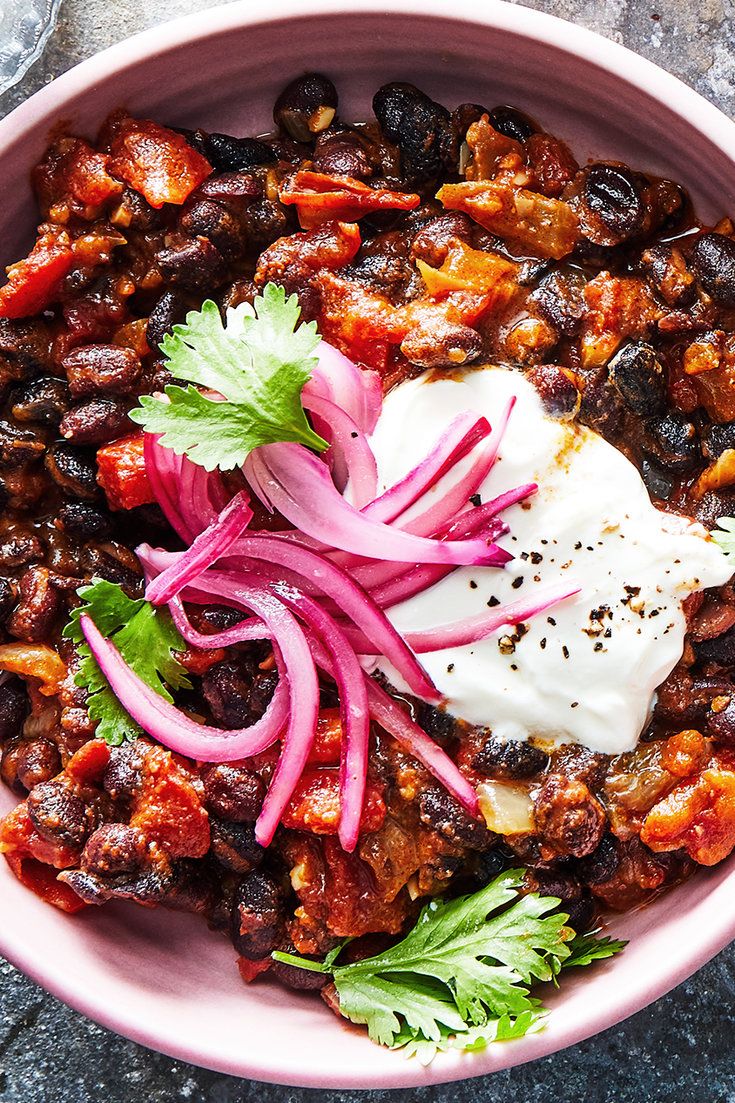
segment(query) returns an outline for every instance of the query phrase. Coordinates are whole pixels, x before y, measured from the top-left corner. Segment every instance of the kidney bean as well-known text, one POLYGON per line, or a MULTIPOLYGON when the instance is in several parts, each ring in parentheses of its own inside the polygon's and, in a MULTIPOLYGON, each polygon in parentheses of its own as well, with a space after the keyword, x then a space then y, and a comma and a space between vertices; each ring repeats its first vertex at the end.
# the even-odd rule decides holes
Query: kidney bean
POLYGON ((226 271, 223 256, 210 240, 200 237, 189 237, 180 233, 169 235, 167 245, 156 254, 156 262, 165 278, 176 287, 187 290, 210 289, 224 280, 226 271))
POLYGON ((19 745, 17 759, 17 771, 18 779, 27 790, 32 790, 35 786, 48 781, 61 771, 61 761, 58 748, 52 741, 42 738, 22 741, 19 745))
POLYGON ((543 364, 531 368, 527 373, 526 377, 535 387, 548 413, 557 418, 570 419, 577 415, 581 402, 581 396, 578 388, 570 373, 558 365, 552 364, 543 364))
POLYGON ((28 642, 41 642, 48 638, 56 621, 62 612, 63 604, 61 596, 52 583, 48 569, 41 566, 34 566, 25 571, 21 576, 19 584, 20 600, 7 623, 8 631, 15 637, 28 642))
POLYGON ((75 350, 63 359, 62 366, 67 375, 70 393, 73 398, 82 398, 102 394, 126 394, 133 390, 140 377, 141 371, 141 363, 139 357, 130 349, 115 345, 93 344, 75 350))
POLYGON ((541 316, 561 335, 570 337, 578 334, 586 309, 584 297, 585 277, 580 271, 571 269, 564 271, 554 271, 543 277, 538 286, 531 294, 530 301, 541 316))
POLYGON ((210 199, 195 199, 182 213, 179 220, 179 227, 189 236, 207 238, 217 249, 223 257, 231 260, 242 254, 247 242, 244 227, 235 215, 222 204, 210 199))
POLYGON ((82 847, 93 825, 93 815, 91 810, 80 797, 75 794, 65 785, 55 781, 49 781, 38 785, 30 792, 27 799, 29 815, 36 830, 46 839, 52 842, 74 847, 82 847))
POLYGON ((69 390, 65 381, 51 377, 44 377, 30 382, 13 393, 11 411, 15 420, 21 423, 33 423, 57 426, 69 405, 69 390))
POLYGON ((366 148, 359 134, 355 131, 343 130, 336 132, 329 132, 319 135, 316 144, 313 159, 314 170, 325 174, 349 176, 353 178, 365 180, 373 175, 373 167, 366 148))
POLYGON ((256 819, 260 811, 265 793, 265 785, 259 776, 246 768, 232 764, 220 764, 207 767, 203 775, 204 785, 204 803, 208 810, 224 820, 235 822, 251 822, 256 819))
POLYGON ((138 793, 142 784, 142 771, 145 746, 136 741, 123 743, 118 747, 111 748, 109 762, 105 770, 103 778, 103 788, 115 801, 128 802, 138 793))
POLYGON ((60 425, 60 435, 75 444, 100 444, 107 443, 131 431, 132 426, 127 416, 127 408, 124 403, 110 398, 96 398, 74 407, 66 413, 60 425))
POLYGON ((134 872, 144 864, 146 853, 146 842, 140 831, 123 823, 107 823, 97 828, 87 840, 82 853, 81 868, 102 877, 128 872, 134 872))
POLYGON ((258 870, 253 870, 245 875, 236 889, 231 916, 231 937, 237 952, 250 960, 261 959, 270 954, 277 946, 282 928, 282 896, 274 879, 269 875, 258 870))
POLYGON ((582 857, 593 852, 601 841, 606 821, 603 809, 584 782, 555 773, 548 776, 535 798, 534 807, 536 825, 543 842, 549 844, 559 856, 582 857))
POLYGON ((400 347, 403 354, 409 362, 424 368, 451 368, 470 363, 478 359, 483 349, 482 337, 477 331, 465 325, 442 321, 436 322, 429 328, 417 327, 409 332, 402 342, 400 347))
POLYGON ((65 443, 55 443, 45 457, 46 469, 56 485, 71 497, 89 500, 100 497, 100 489, 96 480, 96 466, 92 455, 85 450, 65 443))

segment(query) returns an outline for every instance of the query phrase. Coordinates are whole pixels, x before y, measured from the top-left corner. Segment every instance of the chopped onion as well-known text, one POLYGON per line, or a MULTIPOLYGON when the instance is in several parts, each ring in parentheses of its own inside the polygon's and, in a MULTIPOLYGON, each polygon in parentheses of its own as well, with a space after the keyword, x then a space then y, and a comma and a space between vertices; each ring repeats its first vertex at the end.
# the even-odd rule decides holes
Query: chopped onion
POLYGON ((196 535, 182 517, 175 503, 179 492, 178 487, 181 471, 181 458, 172 451, 159 444, 159 437, 149 433, 144 433, 144 453, 145 469, 157 502, 174 531, 187 543, 196 535))
POLYGON ((490 830, 504 836, 531 833, 535 830, 533 804, 527 787, 513 783, 490 780, 479 784, 477 791, 481 811, 487 825, 490 830))
POLYGON ((437 541, 425 539, 371 520, 348 504, 333 484, 327 467, 320 459, 303 446, 289 442, 261 446, 249 456, 259 486, 273 506, 304 534, 354 554, 399 561, 447 563, 455 565, 479 565, 493 562, 493 557, 482 540, 450 541, 437 541))

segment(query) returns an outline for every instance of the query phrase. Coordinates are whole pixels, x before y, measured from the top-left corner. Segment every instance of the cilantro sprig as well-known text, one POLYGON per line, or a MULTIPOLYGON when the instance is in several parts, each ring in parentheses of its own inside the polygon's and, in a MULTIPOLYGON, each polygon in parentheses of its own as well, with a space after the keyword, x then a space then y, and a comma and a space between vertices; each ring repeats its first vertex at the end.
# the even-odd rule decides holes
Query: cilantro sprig
POLYGON ((102 633, 114 643, 128 664, 146 684, 170 702, 172 698, 169 689, 189 688, 190 684, 185 670, 172 652, 184 650, 186 646, 175 627, 167 610, 156 608, 143 599, 130 599, 118 585, 101 579, 77 590, 84 602, 72 612, 70 621, 63 630, 63 636, 75 642, 81 660, 74 682, 88 690, 87 708, 91 719, 99 721, 95 734, 113 746, 136 738, 142 731, 115 696, 85 642, 80 623, 82 613, 88 614, 102 633))
POLYGON ((735 558, 735 518, 731 517, 720 517, 717 522, 717 528, 712 531, 711 535, 714 540, 728 556, 735 558))
POLYGON ((296 295, 287 298, 283 288, 268 283, 252 307, 245 303, 228 312, 227 326, 223 324, 218 306, 209 299, 164 337, 161 347, 169 371, 189 386, 170 385, 165 388, 165 398, 144 395, 129 416, 148 432, 161 435, 163 445, 209 470, 239 467, 254 448, 267 443, 292 441, 322 452, 328 445, 309 425, 301 401, 301 392, 318 360, 314 355, 319 339, 315 322, 298 324, 300 309, 296 295), (226 401, 207 396, 199 388, 220 394, 226 401))
POLYGON ((412 930, 399 943, 382 953, 344 966, 336 963, 344 943, 329 954, 323 964, 279 951, 272 955, 279 962, 331 975, 338 996, 340 1013, 353 1022, 365 1025, 372 1040, 428 1062, 440 1049, 480 1049, 493 1042, 515 1038, 542 1029, 547 1012, 531 990, 536 983, 557 982, 562 968, 587 965, 621 951, 626 943, 590 934, 579 936, 568 925, 568 916, 559 910, 560 899, 533 894, 519 895, 524 871, 514 870, 503 873, 476 893, 449 901, 435 900, 425 906, 412 930))

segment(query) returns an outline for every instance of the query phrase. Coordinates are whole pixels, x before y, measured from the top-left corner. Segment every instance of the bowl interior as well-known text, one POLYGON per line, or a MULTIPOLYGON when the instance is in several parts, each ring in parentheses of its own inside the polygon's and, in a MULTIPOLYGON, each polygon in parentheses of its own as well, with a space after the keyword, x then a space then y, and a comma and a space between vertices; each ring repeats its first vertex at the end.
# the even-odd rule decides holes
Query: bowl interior
MULTIPOLYGON (((474 10, 460 1, 416 13, 411 4, 356 4, 349 13, 332 4, 320 15, 309 2, 275 9, 284 16, 253 24, 253 6, 238 3, 147 34, 72 73, 0 125, 5 200, 0 208, 0 247, 5 263, 16 258, 31 238, 35 219, 27 172, 41 154, 52 126, 62 117, 74 131, 93 135, 107 112, 117 106, 169 123, 247 135, 270 129, 273 100, 286 80, 308 69, 325 71, 337 84, 344 119, 366 118, 374 91, 387 80, 411 80, 451 108, 462 101, 516 104, 571 145, 578 158, 616 158, 659 175, 671 175, 689 188, 702 215, 714 218, 726 209, 734 167, 729 156, 675 109, 676 83, 667 84, 664 102, 624 78, 636 65, 615 46, 615 72, 606 70, 602 41, 523 8, 490 7, 484 24, 461 19, 474 10), (590 47, 585 60, 552 41, 590 47)), ((319 1003, 263 982, 246 989, 239 980, 232 948, 195 918, 118 905, 68 919, 23 890, 0 861, 0 885, 4 903, 0 950, 43 984, 97 1020, 172 1055, 236 1074, 311 1086, 409 1086, 474 1075, 543 1055, 613 1024, 673 986, 724 945, 735 931, 728 912, 733 862, 698 876, 644 910, 616 919, 611 927, 632 942, 623 957, 566 983, 563 994, 549 997, 554 1010, 548 1030, 538 1036, 471 1056, 444 1056, 427 1069, 371 1045, 360 1031, 342 1025, 319 1003)), ((9 808, 13 798, 1 791, 0 810, 9 808)), ((648 88, 656 84, 655 71, 647 67, 648 88)), ((693 116, 698 101, 692 96, 686 110, 693 116)), ((726 140, 735 143, 723 117, 726 140)))

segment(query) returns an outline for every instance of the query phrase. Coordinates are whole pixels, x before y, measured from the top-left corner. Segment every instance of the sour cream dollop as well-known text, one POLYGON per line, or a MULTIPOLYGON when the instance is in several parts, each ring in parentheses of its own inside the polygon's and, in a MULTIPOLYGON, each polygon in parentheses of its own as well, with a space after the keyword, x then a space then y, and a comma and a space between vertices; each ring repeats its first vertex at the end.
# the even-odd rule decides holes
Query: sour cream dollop
MULTIPOLYGON (((412 632, 481 613, 490 604, 507 603, 559 582, 581 586, 581 593, 529 621, 524 635, 508 627, 475 644, 424 654, 421 658, 454 716, 488 728, 500 739, 582 744, 595 751, 614 754, 633 749, 652 709, 655 691, 682 655, 686 624, 681 602, 692 592, 727 582, 732 573, 730 562, 701 525, 655 509, 637 469, 622 453, 592 430, 554 419, 546 413, 534 387, 518 371, 486 366, 449 379, 428 375, 402 384, 388 395, 371 443, 377 457, 381 490, 400 479, 423 458, 452 419, 467 410, 486 415, 492 426, 512 394, 517 401, 495 466, 480 489, 483 502, 521 483, 538 482, 538 494, 503 514, 512 531, 497 541, 516 557, 506 568, 460 568, 435 586, 387 611, 397 629, 412 632)), ((404 689, 396 672, 382 659, 379 665, 394 684, 404 689)), ((459 473, 459 467, 432 491, 438 495, 459 473)))

